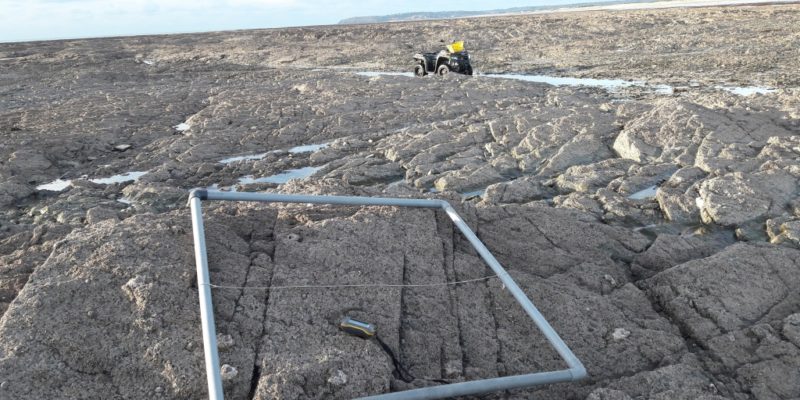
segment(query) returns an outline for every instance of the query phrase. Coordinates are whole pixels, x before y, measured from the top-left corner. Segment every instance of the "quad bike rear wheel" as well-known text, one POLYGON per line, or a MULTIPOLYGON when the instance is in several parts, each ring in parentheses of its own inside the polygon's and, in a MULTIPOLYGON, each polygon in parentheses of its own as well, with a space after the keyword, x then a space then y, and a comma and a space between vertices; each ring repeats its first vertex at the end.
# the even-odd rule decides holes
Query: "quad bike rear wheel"
POLYGON ((421 64, 419 64, 415 66, 414 71, 414 75, 418 77, 422 77, 426 75, 425 67, 421 64))
POLYGON ((448 65, 444 64, 442 65, 440 65, 437 69, 437 73, 439 76, 443 76, 447 75, 450 71, 450 69, 448 65))

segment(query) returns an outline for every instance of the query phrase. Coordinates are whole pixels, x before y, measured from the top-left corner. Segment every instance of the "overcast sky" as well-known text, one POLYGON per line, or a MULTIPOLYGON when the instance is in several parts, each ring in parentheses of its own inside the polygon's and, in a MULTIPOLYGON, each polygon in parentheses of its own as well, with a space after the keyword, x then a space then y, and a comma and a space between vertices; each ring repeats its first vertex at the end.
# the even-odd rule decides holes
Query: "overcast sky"
POLYGON ((576 3, 587 0, 528 0, 462 1, 454 0, 286 0, 0 0, 0 42, 165 33, 190 32, 328 24, 334 24, 342 19, 355 16, 380 15, 417 11, 481 10, 529 6, 576 3))

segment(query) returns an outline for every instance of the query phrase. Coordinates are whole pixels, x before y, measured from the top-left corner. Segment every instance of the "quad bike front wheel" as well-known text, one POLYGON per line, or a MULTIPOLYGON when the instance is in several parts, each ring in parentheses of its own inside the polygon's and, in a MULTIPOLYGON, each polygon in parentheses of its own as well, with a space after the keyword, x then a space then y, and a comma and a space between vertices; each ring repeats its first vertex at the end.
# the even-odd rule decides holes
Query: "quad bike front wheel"
POLYGON ((423 65, 419 64, 415 66, 414 71, 414 75, 418 77, 422 77, 426 75, 425 67, 423 65))
POLYGON ((446 76, 450 71, 450 69, 448 65, 443 65, 445 64, 441 65, 437 68, 437 74, 440 76, 446 76))

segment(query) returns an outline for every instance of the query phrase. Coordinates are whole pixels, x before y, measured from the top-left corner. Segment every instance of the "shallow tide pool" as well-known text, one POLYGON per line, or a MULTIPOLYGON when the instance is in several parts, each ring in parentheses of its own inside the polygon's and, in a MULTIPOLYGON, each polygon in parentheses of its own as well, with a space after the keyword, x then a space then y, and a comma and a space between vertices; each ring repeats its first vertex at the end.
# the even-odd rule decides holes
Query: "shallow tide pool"
MULTIPOLYGON (((237 156, 223 159, 218 162, 225 164, 241 161, 245 161, 260 160, 266 157, 267 155, 279 152, 281 150, 273 150, 271 151, 257 154, 237 156)), ((291 154, 299 154, 319 151, 330 146, 330 142, 325 142, 327 143, 312 144, 296 146, 286 150, 291 154)))
POLYGON ((89 179, 91 182, 99 184, 112 184, 125 182, 132 181, 136 181, 147 173, 147 171, 135 171, 131 172, 127 172, 122 174, 116 175, 106 178, 89 179))
POLYGON ((303 167, 303 168, 287 170, 277 174, 267 177, 255 178, 251 175, 246 176, 239 178, 238 182, 241 184, 266 183, 282 184, 294 179, 303 179, 309 177, 319 170, 323 167, 303 167))
POLYGON ((301 153, 314 152, 321 150, 330 146, 330 141, 325 143, 315 144, 303 145, 294 147, 289 149, 288 152, 292 154, 297 154, 301 153))
POLYGON ((716 87, 718 88, 740 96, 750 96, 756 94, 767 94, 777 91, 774 89, 763 87, 716 87))
POLYGON ((370 77, 387 76, 397 76, 414 77, 414 74, 411 72, 392 72, 370 71, 360 71, 355 73, 358 75, 370 77))
MULTIPOLYGON (((475 74, 476 77, 484 78, 505 79, 549 84, 553 86, 596 87, 612 92, 629 87, 640 87, 651 90, 655 93, 669 95, 674 93, 673 86, 662 84, 650 84, 646 81, 640 80, 608 79, 583 78, 542 75, 516 74, 512 73, 504 74, 493 74, 475 74)), ((767 94, 777 91, 772 88, 754 86, 750 87, 716 86, 715 89, 722 90, 741 96, 750 96, 756 94, 767 94)), ((355 74, 370 77, 383 76, 400 76, 413 77, 414 73, 408 72, 359 71, 355 74)))
MULTIPOLYGON (((100 178, 88 179, 93 183, 106 185, 131 181, 136 181, 144 175, 147 174, 147 171, 133 171, 104 178, 100 178)), ((72 185, 72 180, 64 180, 59 178, 51 182, 39 185, 35 188, 38 190, 43 190, 59 192, 64 190, 72 185)))
POLYGON ((462 193, 461 194, 462 199, 468 199, 474 197, 483 197, 486 191, 485 187, 484 189, 475 190, 462 193))
POLYGON ((51 182, 44 184, 39 185, 35 188, 38 190, 56 191, 56 192, 64 190, 72 184, 71 180, 64 180, 59 178, 51 182))
POLYGON ((191 127, 188 123, 184 122, 177 125, 173 126, 174 129, 179 132, 183 132, 189 130, 191 127))
POLYGON ((652 186, 632 194, 628 197, 629 199, 638 200, 650 199, 655 198, 658 186, 654 185, 652 186))
POLYGON ((479 77, 483 77, 516 80, 549 84, 553 86, 575 86, 598 87, 610 91, 614 91, 622 88, 631 87, 643 87, 652 88, 655 93, 666 94, 673 94, 673 88, 668 85, 650 85, 645 81, 639 81, 616 79, 604 79, 584 78, 562 77, 543 75, 509 74, 486 74, 479 77))
MULTIPOLYGON (((562 77, 543 75, 511 74, 480 74, 475 77, 517 80, 532 82, 543 83, 555 86, 575 86, 598 87, 611 91, 617 90, 621 88, 634 86, 652 88, 654 92, 662 94, 673 94, 673 88, 668 85, 650 85, 644 81, 634 81, 618 79, 603 79, 562 77)), ((413 73, 407 72, 359 71, 355 74, 369 77, 384 76, 399 76, 414 77, 413 73)))

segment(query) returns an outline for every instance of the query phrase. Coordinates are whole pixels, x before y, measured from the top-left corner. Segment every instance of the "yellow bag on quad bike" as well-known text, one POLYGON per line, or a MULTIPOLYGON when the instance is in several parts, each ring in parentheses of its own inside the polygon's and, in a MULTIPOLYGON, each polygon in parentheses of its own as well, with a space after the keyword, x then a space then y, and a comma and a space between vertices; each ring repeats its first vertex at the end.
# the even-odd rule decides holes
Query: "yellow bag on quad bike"
POLYGON ((460 53, 465 50, 464 49, 464 42, 462 41, 456 41, 446 47, 448 51, 449 52, 453 54, 460 53))

